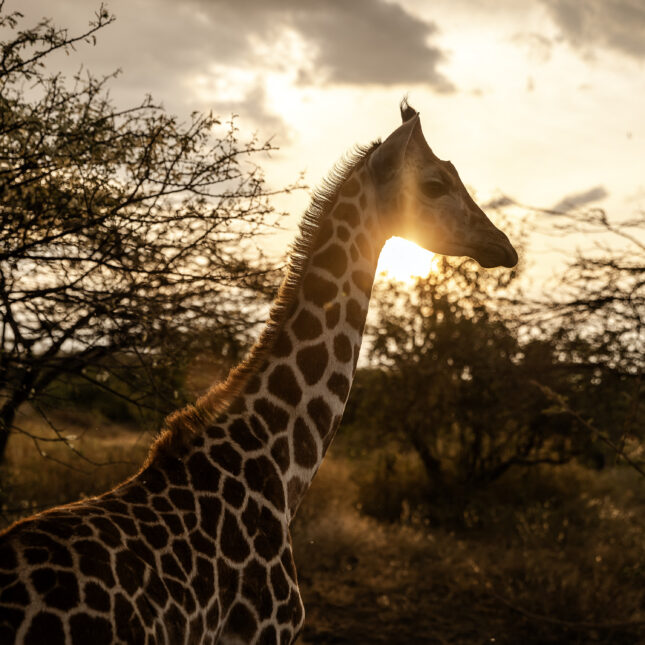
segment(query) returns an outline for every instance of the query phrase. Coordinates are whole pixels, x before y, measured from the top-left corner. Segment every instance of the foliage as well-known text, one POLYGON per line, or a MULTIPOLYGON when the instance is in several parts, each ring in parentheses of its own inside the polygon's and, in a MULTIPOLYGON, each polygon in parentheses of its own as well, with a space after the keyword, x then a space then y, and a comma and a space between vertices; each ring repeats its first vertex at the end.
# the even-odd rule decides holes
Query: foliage
POLYGON ((643 465, 635 462, 622 450, 627 442, 645 440, 643 418, 645 410, 642 392, 642 381, 645 352, 645 210, 628 217, 609 217, 603 209, 595 209, 566 212, 541 211, 540 231, 565 240, 586 240, 586 247, 577 249, 562 272, 552 280, 541 299, 525 302, 521 312, 526 325, 530 325, 535 333, 550 337, 566 369, 577 374, 587 391, 585 402, 561 401, 566 392, 556 391, 551 398, 556 407, 573 417, 577 416, 617 454, 642 471, 643 465))
POLYGON ((89 41, 113 19, 102 6, 87 31, 76 37, 44 20, 32 28, 20 29, 21 13, 7 14, 0 2, 0 27, 5 37, 0 54, 0 309, 2 313, 0 352, 0 460, 19 405, 28 400, 41 407, 51 382, 65 378, 82 379, 104 389, 119 380, 118 390, 140 406, 166 411, 175 401, 176 384, 167 378, 169 366, 181 369, 193 353, 207 349, 228 358, 239 351, 254 320, 257 296, 265 289, 268 266, 252 241, 272 219, 269 193, 255 160, 272 146, 268 143, 240 140, 234 121, 224 125, 214 116, 194 113, 188 122, 181 122, 147 99, 131 108, 116 108, 107 93, 110 79, 78 74, 71 83, 44 67, 49 55, 89 41))
MULTIPOLYGON (((624 467, 593 472, 576 464, 511 471, 485 489, 475 491, 457 518, 452 500, 439 495, 431 500, 436 517, 452 519, 451 523, 410 515, 401 523, 382 523, 360 512, 356 479, 364 474, 366 464, 344 458, 334 442, 291 527, 299 583, 307 614, 305 634, 308 643, 413 643, 429 634, 441 642, 466 644, 487 642, 540 644, 573 643, 641 643, 644 637, 645 568, 642 561, 642 536, 645 529, 645 480, 624 467)), ((70 442, 89 457, 112 464, 94 467, 57 443, 43 445, 53 458, 68 461, 75 469, 48 462, 46 469, 25 435, 16 436, 7 449, 7 468, 11 485, 0 503, 0 521, 4 524, 54 503, 60 503, 103 492, 132 472, 146 451, 145 438, 114 425, 101 434, 94 430, 92 417, 76 413, 64 421, 76 435, 70 442)), ((35 435, 52 431, 36 416, 24 422, 35 435)), ((399 455, 397 472, 414 472, 415 462, 405 466, 406 455, 399 455)))
POLYGON ((566 341, 570 352, 575 359, 576 343, 582 344, 579 358, 595 365, 608 365, 621 373, 634 374, 642 373, 645 348, 645 211, 639 212, 628 218, 609 217, 604 210, 597 208, 566 213, 542 211, 539 223, 541 232, 564 239, 587 241, 586 247, 577 249, 563 271, 557 276, 542 300, 532 303, 536 307, 548 311, 548 315, 534 318, 533 324, 544 329, 559 329, 562 342, 566 341))
POLYGON ((435 510, 431 518, 410 514, 401 523, 383 523, 360 513, 353 483, 367 465, 344 459, 332 448, 298 513, 292 528, 295 558, 307 616, 304 635, 309 643, 344 643, 437 642, 470 644, 483 642, 545 644, 602 642, 616 644, 641 643, 645 634, 644 596, 645 569, 642 565, 642 532, 644 527, 645 481, 632 470, 621 468, 593 472, 574 463, 556 467, 549 465, 507 472, 504 478, 473 492, 457 518, 452 498, 438 494, 430 501, 435 510), (436 522, 435 518, 453 518, 451 522, 436 522))
MULTIPOLYGON (((372 349, 369 368, 358 372, 345 421, 356 440, 379 445, 394 462, 397 450, 414 448, 424 466, 431 490, 451 491, 462 504, 471 490, 496 480, 511 467, 547 463, 562 464, 575 456, 598 468, 620 458, 641 473, 645 470, 641 460, 643 402, 640 394, 643 350, 643 243, 639 234, 645 223, 642 217, 619 223, 611 222, 602 211, 564 215, 549 221, 551 233, 586 234, 587 250, 574 255, 558 281, 541 300, 527 297, 518 287, 517 272, 483 272, 470 260, 442 259, 437 271, 418 281, 411 291, 397 283, 378 285, 374 292, 377 316, 370 330, 372 349), (588 239, 601 231, 607 234, 589 251, 588 239), (612 235, 622 243, 612 245, 612 235), (399 445, 386 445, 394 438, 399 445)), ((396 515, 396 505, 411 495, 394 493, 380 501, 396 515)), ((378 486, 377 478, 395 480, 395 466, 375 469, 374 482, 378 486)), ((398 484, 388 487, 391 492, 402 488, 398 484)))
MULTIPOLYGON (((403 523, 381 523, 359 511, 355 479, 364 472, 365 464, 342 458, 334 443, 291 527, 299 584, 307 612, 306 641, 318 643, 413 643, 429 634, 440 642, 469 644, 486 642, 543 644, 570 643, 641 643, 645 635, 645 568, 642 561, 642 538, 645 527, 645 480, 625 467, 593 472, 574 463, 556 468, 548 465, 514 472, 473 494, 459 517, 447 524, 410 514, 403 523)), ((136 468, 146 449, 141 437, 115 425, 99 436, 83 430, 94 425, 91 418, 77 413, 65 421, 78 435, 72 443, 90 457, 113 463, 95 468, 55 443, 44 446, 52 457, 71 462, 74 470, 49 462, 46 469, 24 434, 8 445, 7 464, 11 484, 0 504, 0 521, 4 524, 54 503, 60 503, 107 490, 136 468)), ((451 499, 438 496, 431 502, 442 519, 455 512, 451 499)), ((52 431, 36 417, 29 420, 29 429, 37 435, 52 431)))
POLYGON ((348 413, 349 424, 362 428, 362 436, 394 437, 416 451, 423 464, 432 488, 472 488, 495 480, 513 466, 566 462, 580 450, 580 437, 575 423, 564 414, 549 414, 544 394, 531 384, 532 379, 542 378, 555 387, 562 384, 563 376, 555 370, 557 362, 549 343, 534 340, 523 346, 518 339, 518 331, 502 310, 495 310, 490 303, 490 294, 496 287, 508 289, 510 277, 501 273, 483 273, 469 260, 443 260, 439 270, 418 281, 411 292, 395 284, 382 285, 376 292, 377 318, 371 329, 373 367, 358 374, 348 413))
POLYGON ((145 458, 152 438, 151 434, 134 432, 128 426, 107 421, 95 411, 90 412, 77 408, 52 412, 46 420, 25 405, 18 414, 23 432, 16 434, 8 444, 0 492, 0 530, 18 519, 50 507, 75 501, 105 492, 136 472, 145 458))

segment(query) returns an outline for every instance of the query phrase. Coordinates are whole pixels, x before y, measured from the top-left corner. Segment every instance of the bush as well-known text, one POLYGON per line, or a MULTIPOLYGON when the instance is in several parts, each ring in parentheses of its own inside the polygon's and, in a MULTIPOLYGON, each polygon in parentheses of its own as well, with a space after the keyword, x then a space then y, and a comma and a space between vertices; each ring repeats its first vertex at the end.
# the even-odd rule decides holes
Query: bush
POLYGON ((358 489, 358 508, 365 514, 385 522, 407 522, 414 516, 423 515, 427 509, 430 493, 429 482, 418 457, 412 453, 403 454, 380 450, 363 461, 354 476, 358 489))

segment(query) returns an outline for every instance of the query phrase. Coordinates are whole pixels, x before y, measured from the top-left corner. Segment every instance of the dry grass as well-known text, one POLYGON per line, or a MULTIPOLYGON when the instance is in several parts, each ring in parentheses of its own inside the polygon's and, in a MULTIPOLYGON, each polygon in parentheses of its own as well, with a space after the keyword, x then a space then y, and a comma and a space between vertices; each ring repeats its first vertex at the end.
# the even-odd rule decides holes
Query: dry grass
MULTIPOLYGON (((293 524, 294 548, 307 615, 302 644, 434 643, 441 644, 505 643, 530 645, 572 643, 636 644, 645 642, 645 481, 630 470, 616 468, 597 473, 575 465, 511 474, 492 488, 472 494, 458 509, 447 500, 436 496, 424 510, 414 506, 424 494, 415 460, 397 465, 399 492, 376 490, 380 486, 392 486, 392 482, 365 471, 379 459, 348 459, 338 444, 325 461, 293 524), (366 515, 360 501, 368 494, 368 481, 372 480, 371 504, 382 498, 389 503, 409 488, 400 521, 387 523, 366 515)), ((94 467, 59 444, 42 444, 51 457, 69 462, 82 473, 38 456, 27 437, 12 436, 2 486, 4 523, 46 505, 65 502, 104 491, 136 470, 145 456, 149 439, 119 426, 99 422, 88 416, 59 417, 55 420, 71 438, 72 446, 96 462, 118 461, 110 466, 94 467)), ((32 432, 45 433, 43 423, 30 414, 21 423, 32 432)))
POLYGON ((497 486, 474 496, 461 512, 461 521, 440 526, 412 511, 404 523, 384 524, 357 511, 356 463, 332 456, 322 467, 293 526, 294 546, 308 618, 302 643, 504 643, 513 644, 608 643, 633 644, 645 642, 645 568, 643 556, 643 535, 645 527, 645 482, 628 469, 592 473, 574 464, 562 469, 545 468, 508 478, 497 486))
POLYGON ((32 436, 43 437, 45 441, 37 441, 24 434, 16 433, 10 437, 0 483, 0 528, 8 525, 17 519, 46 508, 102 493, 137 471, 145 458, 152 437, 82 412, 63 412, 53 415, 50 420, 67 442, 51 441, 59 438, 49 425, 32 411, 24 410, 19 420, 20 427, 32 436))

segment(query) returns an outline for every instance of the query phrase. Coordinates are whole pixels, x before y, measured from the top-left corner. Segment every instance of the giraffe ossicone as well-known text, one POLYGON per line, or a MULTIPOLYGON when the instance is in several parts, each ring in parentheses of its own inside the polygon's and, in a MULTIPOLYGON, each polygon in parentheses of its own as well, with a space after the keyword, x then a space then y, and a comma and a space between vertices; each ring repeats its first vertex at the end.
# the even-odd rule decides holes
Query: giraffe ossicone
POLYGON ((184 644, 293 643, 303 624, 304 616, 291 547, 289 525, 317 470, 341 420, 355 370, 379 252, 386 239, 394 235, 410 237, 433 252, 474 257, 483 267, 515 265, 518 256, 505 235, 496 228, 469 196, 453 165, 436 157, 423 138, 419 116, 405 101, 401 107, 403 122, 384 142, 362 149, 336 167, 305 213, 289 268, 266 327, 247 359, 195 404, 170 416, 140 473, 101 496, 51 510, 15 524, 0 536, 0 642, 34 645, 184 644))

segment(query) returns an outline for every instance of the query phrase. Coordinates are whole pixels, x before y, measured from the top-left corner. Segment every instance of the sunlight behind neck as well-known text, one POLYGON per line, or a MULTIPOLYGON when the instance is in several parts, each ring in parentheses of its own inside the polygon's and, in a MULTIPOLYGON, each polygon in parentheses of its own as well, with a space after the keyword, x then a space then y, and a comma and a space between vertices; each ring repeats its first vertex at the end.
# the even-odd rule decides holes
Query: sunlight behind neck
POLYGON ((412 284, 418 276, 425 277, 432 271, 436 269, 437 257, 432 253, 411 242, 399 237, 392 237, 385 244, 380 254, 376 272, 378 277, 383 277, 408 284, 412 284))

